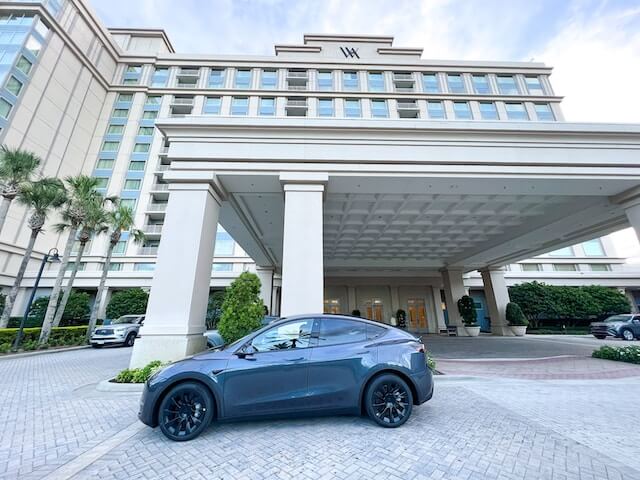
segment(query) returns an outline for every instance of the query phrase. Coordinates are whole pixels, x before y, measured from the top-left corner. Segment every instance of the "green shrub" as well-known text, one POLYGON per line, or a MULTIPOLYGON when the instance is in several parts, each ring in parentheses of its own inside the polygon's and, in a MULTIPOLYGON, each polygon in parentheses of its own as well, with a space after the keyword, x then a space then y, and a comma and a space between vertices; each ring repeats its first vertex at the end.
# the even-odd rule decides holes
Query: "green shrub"
POLYGON ((149 294, 140 288, 132 288, 116 292, 112 296, 106 308, 106 316, 111 319, 115 319, 125 315, 145 314, 147 306, 149 294))
MULTIPOLYGON (((90 313, 90 295, 85 292, 80 292, 72 291, 67 302, 61 321, 61 326, 72 326, 81 325, 88 322, 88 317, 90 313)), ((49 301, 49 296, 43 296, 34 300, 29 311, 25 327, 41 327, 42 325, 49 301)), ((19 327, 21 317, 12 317, 9 323, 9 327, 19 327)))
POLYGON ((3 313, 6 301, 6 295, 2 293, 0 293, 0 315, 3 313))
MULTIPOLYGON (((71 327, 57 327, 53 328, 48 342, 50 346, 71 346, 84 344, 84 338, 87 330, 87 326, 75 326, 71 327)), ((24 328, 21 348, 27 350, 33 346, 34 350, 40 335, 40 328, 24 328)), ((5 344, 12 345, 15 340, 18 330, 17 328, 0 329, 0 345, 5 344)))
POLYGON ((115 383, 144 383, 158 370, 167 364, 155 359, 142 368, 125 369, 118 373, 114 379, 115 383))
POLYGON ((592 353, 592 357, 597 358, 626 362, 636 364, 640 364, 640 347, 638 346, 612 347, 614 346, 603 346, 592 353))
POLYGON ((518 304, 514 302, 509 302, 506 307, 506 319, 509 325, 518 326, 528 326, 529 323, 524 314, 522 310, 518 304))
POLYGON ((221 316, 222 312, 222 305, 223 305, 226 293, 224 290, 218 290, 210 294, 208 302, 206 317, 206 327, 208 330, 216 328, 221 316))
POLYGON ((8 353, 11 349, 13 344, 5 342, 0 344, 0 353, 8 353))
POLYGON ((475 305, 473 300, 469 295, 465 295, 459 299, 457 303, 458 310, 461 316, 463 321, 466 326, 476 326, 477 313, 475 309, 475 305))
POLYGON ((430 356, 431 355, 427 352, 425 352, 426 362, 428 367, 431 371, 435 371, 436 367, 436 362, 434 358, 430 356))
POLYGON ((218 326, 218 330, 227 344, 229 344, 255 330, 261 326, 261 321, 264 311, 262 302, 259 296, 260 290, 260 282, 256 274, 247 272, 243 272, 227 289, 225 298, 222 307, 222 312, 218 326))

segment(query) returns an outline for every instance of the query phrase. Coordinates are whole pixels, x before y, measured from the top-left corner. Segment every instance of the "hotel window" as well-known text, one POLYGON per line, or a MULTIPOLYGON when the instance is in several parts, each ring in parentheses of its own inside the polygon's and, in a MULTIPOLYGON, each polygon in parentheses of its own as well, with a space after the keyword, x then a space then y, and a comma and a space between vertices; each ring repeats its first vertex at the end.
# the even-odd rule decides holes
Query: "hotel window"
POLYGON ((590 264, 589 267, 591 271, 598 272, 604 272, 611 271, 611 265, 607 264, 590 264))
POLYGON ((462 75, 458 74, 447 74, 447 79, 448 89, 450 93, 466 93, 466 89, 464 83, 462 75))
POLYGON ((468 102, 453 102, 453 108, 455 115, 455 119, 472 119, 471 109, 468 102))
POLYGON ((215 251, 214 256, 233 256, 234 250, 235 242, 229 233, 221 229, 217 232, 216 236, 215 251))
POLYGON ((141 71, 141 65, 128 65, 126 68, 125 73, 134 73, 139 74, 141 71))
POLYGON ((537 119, 540 121, 554 121, 555 119, 550 105, 545 103, 546 104, 534 104, 534 108, 536 113, 537 119))
POLYGON ((221 112, 221 97, 207 97, 205 100, 203 111, 204 114, 208 114, 219 115, 221 112))
POLYGON ((499 92, 500 94, 509 95, 515 95, 520 94, 514 77, 512 76, 497 76, 497 81, 499 92))
POLYGON ((125 118, 128 116, 128 112, 130 112, 126 109, 114 109, 112 116, 112 117, 117 118, 125 118))
POLYGON ((534 95, 544 95, 545 93, 542 85, 538 76, 526 76, 525 81, 527 88, 529 94, 534 95))
POLYGON ((213 264, 212 265, 212 272, 232 272, 233 270, 233 264, 231 263, 215 263, 213 264))
POLYGON ((371 114, 373 118, 389 118, 389 113, 387 103, 387 101, 382 99, 371 99, 371 114))
POLYGON ((368 87, 369 91, 374 92, 381 92, 385 91, 384 76, 382 72, 368 72, 368 87))
POLYGON ((23 84, 13 76, 10 76, 5 88, 16 97, 19 95, 21 90, 22 90, 23 84))
POLYGON ((318 116, 323 117, 334 117, 334 103, 333 99, 322 98, 318 100, 318 116))
POLYGON ((381 299, 374 298, 374 299, 367 300, 364 302, 366 318, 377 321, 382 322, 384 321, 384 305, 381 299))
POLYGON ((152 136, 154 132, 154 127, 140 126, 142 127, 139 127, 138 135, 141 136, 152 136))
POLYGON ((343 90, 358 90, 359 86, 358 73, 354 71, 344 71, 343 74, 343 90))
POLYGON ((262 70, 261 75, 261 89, 277 89, 277 70, 262 70))
POLYGON ((16 64, 16 68, 26 75, 28 75, 30 71, 32 66, 32 62, 27 59, 23 56, 22 55, 16 64))
POLYGON ((525 107, 523 103, 506 103, 505 106, 507 114, 507 118, 510 120, 529 120, 525 107))
POLYGON ((109 125, 108 129, 106 133, 109 135, 122 135, 124 130, 124 125, 109 125))
POLYGON ((251 70, 244 69, 240 69, 236 71, 235 78, 235 88, 242 89, 249 89, 251 84, 251 70))
POLYGON ((133 98, 133 94, 126 94, 122 93, 118 95, 117 100, 119 102, 127 103, 132 102, 133 98))
POLYGON ((132 208, 130 209, 135 210, 136 204, 136 199, 134 198, 129 198, 125 199, 121 199, 119 203, 120 203, 120 206, 125 207, 132 208))
POLYGON ((153 87, 166 87, 168 80, 169 72, 169 68, 156 68, 153 75, 152 74, 151 85, 153 87))
POLYGON ((96 183, 96 188, 101 189, 101 188, 105 188, 108 186, 109 178, 105 177, 95 177, 97 182, 96 183))
POLYGON ((225 81, 225 69, 212 69, 209 76, 208 87, 211 88, 223 88, 225 81))
POLYGON ((275 98, 261 98, 259 106, 259 116, 271 116, 275 115, 275 98))
POLYGON ((472 77, 473 87, 476 94, 490 94, 491 90, 487 75, 473 75, 472 77))
POLYGON ((7 119, 9 115, 13 106, 12 104, 3 98, 0 97, 0 117, 7 119))
MULTIPOLYGON (((109 268, 108 271, 122 271, 123 269, 123 263, 121 262, 112 262, 109 264, 109 268)), ((103 270, 104 268, 104 264, 101 264, 102 268, 103 270)))
POLYGON ((426 73, 422 75, 423 81, 423 89, 425 93, 440 93, 441 91, 437 74, 435 73, 426 73))
POLYGON ((153 272, 155 269, 155 263, 135 263, 134 266, 134 271, 153 272))
POLYGON ((31 34, 27 40, 25 46, 26 49, 35 56, 38 56, 42 48, 42 43, 33 36, 31 34))
POLYGON ((583 249, 586 256, 602 256, 605 254, 600 239, 593 239, 582 244, 583 249))
POLYGON ((131 190, 135 191, 140 189, 141 184, 141 180, 139 179, 126 179, 124 183, 124 185, 123 189, 126 190, 131 190))
POLYGON ((148 95, 145 101, 145 105, 160 105, 161 103, 162 97, 159 95, 148 95))
POLYGON ((541 264, 533 263, 523 263, 525 264, 520 264, 522 269, 522 271, 529 272, 533 272, 539 271, 543 270, 541 264))
POLYGON ((429 118, 436 119, 445 119, 446 117, 444 106, 442 101, 427 101, 427 111, 429 118))
POLYGON ((479 108, 482 120, 498 120, 499 117, 496 106, 494 102, 479 102, 479 108))
POLYGON ((136 161, 132 160, 129 164, 128 171, 143 171, 145 170, 146 162, 144 161, 136 161))
POLYGON ((109 141, 105 141, 102 146, 101 152, 115 152, 118 150, 120 142, 109 141))
POLYGON ((114 160, 112 159, 99 159, 97 163, 96 164, 96 169, 103 169, 105 170, 112 169, 114 164, 114 160))
POLYGON ((318 89, 325 91, 334 89, 333 84, 333 71, 319 71, 317 79, 318 83, 318 89))
POLYGON ((149 152, 150 148, 150 144, 148 143, 136 143, 134 146, 133 152, 136 153, 145 153, 149 152))
POLYGON ((156 119, 158 114, 158 112, 154 110, 149 110, 151 111, 144 111, 143 114, 142 119, 146 119, 147 120, 152 119, 156 119))
POLYGON ((559 249, 549 253, 549 255, 554 256, 574 256, 574 252, 572 248, 573 247, 565 247, 560 249, 559 249))
POLYGON ((345 99, 344 104, 344 111, 345 117, 350 118, 357 118, 361 117, 361 103, 359 99, 345 99))
POLYGON ((555 271, 562 272, 573 272, 578 270, 577 265, 573 264, 553 264, 553 267, 555 271))
POLYGON ((325 299, 324 302, 324 313, 331 314, 341 314, 340 299, 325 299))
POLYGON ((123 84, 129 85, 138 84, 139 82, 140 76, 142 69, 142 65, 128 65, 124 71, 123 80, 123 84))
MULTIPOLYGON (((86 262, 79 262, 77 271, 85 271, 86 267, 86 262)), ((66 267, 66 271, 70 271, 74 268, 75 264, 75 262, 69 262, 66 267)), ((74 251, 72 251, 72 254, 77 254, 78 250, 76 250, 80 247, 74 247, 74 251)), ((85 247, 85 251, 89 249, 85 247)))
POLYGON ((248 109, 249 99, 246 97, 233 97, 231 105, 231 115, 248 115, 248 109))

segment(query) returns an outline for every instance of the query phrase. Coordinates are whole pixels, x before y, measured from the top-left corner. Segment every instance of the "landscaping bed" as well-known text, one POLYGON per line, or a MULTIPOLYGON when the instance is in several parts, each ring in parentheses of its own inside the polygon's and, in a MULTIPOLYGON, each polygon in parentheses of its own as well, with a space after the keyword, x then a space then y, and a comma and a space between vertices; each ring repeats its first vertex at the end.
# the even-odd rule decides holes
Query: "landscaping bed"
POLYGON ((640 346, 635 346, 630 346, 619 347, 607 346, 603 346, 593 352, 592 357, 636 364, 640 364, 640 346))
MULTIPOLYGON (((69 327, 53 327, 48 343, 42 345, 38 345, 41 328, 24 328, 22 342, 20 346, 19 352, 39 350, 45 350, 51 348, 58 348, 85 345, 85 339, 87 326, 73 326, 69 327)), ((0 329, 0 354, 9 354, 18 332, 17 328, 0 329)))

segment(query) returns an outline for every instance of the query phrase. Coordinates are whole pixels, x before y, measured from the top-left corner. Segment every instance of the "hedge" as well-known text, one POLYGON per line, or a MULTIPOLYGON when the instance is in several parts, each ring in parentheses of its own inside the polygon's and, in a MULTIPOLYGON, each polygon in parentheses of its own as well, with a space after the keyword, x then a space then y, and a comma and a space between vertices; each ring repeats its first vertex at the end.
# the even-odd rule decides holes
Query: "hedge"
POLYGON ((636 364, 640 364, 640 347, 638 346, 615 347, 611 346, 603 346, 596 350, 592 353, 592 357, 597 358, 631 363, 636 364))
MULTIPOLYGON (((85 343, 85 338, 87 326, 73 326, 71 327, 57 327, 53 328, 49 339, 48 346, 66 346, 81 345, 85 343)), ((10 350, 19 329, 15 328, 0 329, 0 352, 5 353, 10 350)), ((25 328, 22 340, 22 346, 24 350, 31 350, 36 348, 41 329, 39 328, 25 328)))
POLYGON ((119 372, 113 380, 114 383, 145 383, 154 373, 168 364, 169 363, 164 363, 158 360, 153 360, 145 366, 141 368, 125 369, 119 372))
POLYGON ((116 319, 124 315, 145 314, 147 306, 149 294, 140 288, 133 288, 129 289, 118 291, 113 294, 106 308, 106 317, 110 319, 116 319))

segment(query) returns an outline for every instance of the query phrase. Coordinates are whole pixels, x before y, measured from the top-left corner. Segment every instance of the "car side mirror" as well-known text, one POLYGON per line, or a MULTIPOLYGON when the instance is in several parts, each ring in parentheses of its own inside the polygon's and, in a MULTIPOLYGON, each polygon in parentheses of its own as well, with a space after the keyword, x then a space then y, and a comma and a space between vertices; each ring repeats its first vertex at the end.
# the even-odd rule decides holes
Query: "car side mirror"
POLYGON ((235 353, 239 358, 243 358, 243 359, 254 355, 257 351, 253 345, 249 344, 235 352, 235 353))

